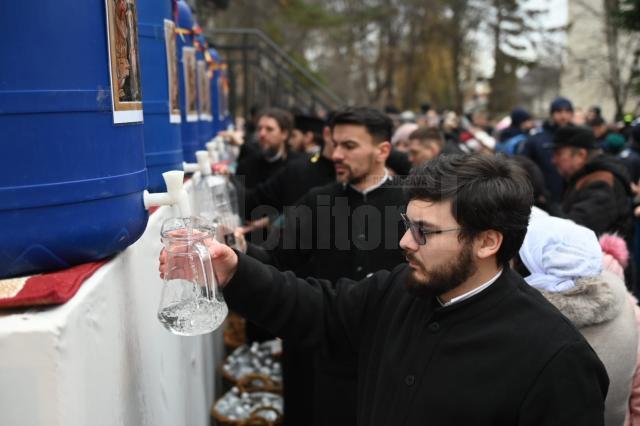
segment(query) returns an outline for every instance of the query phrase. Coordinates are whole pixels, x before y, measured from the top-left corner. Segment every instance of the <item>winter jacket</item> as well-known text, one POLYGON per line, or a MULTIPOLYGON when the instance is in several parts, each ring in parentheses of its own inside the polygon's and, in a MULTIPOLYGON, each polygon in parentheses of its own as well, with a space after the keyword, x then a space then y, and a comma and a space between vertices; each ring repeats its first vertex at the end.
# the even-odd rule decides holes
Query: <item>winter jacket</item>
MULTIPOLYGON (((637 361, 635 373, 632 382, 631 394, 629 401, 629 410, 625 425, 628 426, 640 426, 640 338, 638 339, 637 354, 637 361)), ((637 301, 631 294, 627 294, 633 307, 634 313, 635 315, 636 327, 640 335, 640 309, 637 305, 637 301)))
POLYGON ((606 368, 610 382, 609 390, 605 403, 605 426, 618 426, 623 425, 628 414, 631 385, 637 365, 638 336, 633 307, 628 298, 626 288, 622 279, 606 270, 600 277, 577 278, 575 288, 561 292, 542 292, 544 296, 566 316, 581 332, 596 352, 606 368))
POLYGON ((630 144, 619 153, 618 156, 623 162, 627 168, 632 182, 638 183, 640 180, 640 145, 634 142, 630 144))
POLYGON ((564 183, 556 168, 552 163, 552 159, 553 151, 551 147, 555 133, 558 127, 546 121, 542 127, 527 140, 519 154, 531 158, 540 168, 544 176, 546 186, 550 193, 552 200, 558 202, 562 199, 564 183))
POLYGON ((598 155, 587 163, 583 168, 571 177, 562 204, 562 209, 565 216, 577 223, 591 229, 598 235, 608 232, 623 236, 628 245, 631 246, 633 235, 632 202, 629 177, 626 168, 617 158, 606 155, 598 155))
MULTIPOLYGON (((640 309, 638 306, 638 302, 632 294, 627 292, 628 303, 632 306, 635 319, 636 330, 638 335, 636 351, 636 363, 631 385, 631 392, 628 403, 628 407, 625 426, 640 426, 640 309)), ((612 273, 620 279, 624 279, 624 269, 627 265, 629 260, 629 253, 623 240, 615 235, 605 234, 600 239, 600 244, 605 255, 603 259, 603 269, 612 273)))
POLYGON ((499 142, 502 143, 514 137, 525 133, 518 127, 510 126, 500 132, 499 137, 499 142))

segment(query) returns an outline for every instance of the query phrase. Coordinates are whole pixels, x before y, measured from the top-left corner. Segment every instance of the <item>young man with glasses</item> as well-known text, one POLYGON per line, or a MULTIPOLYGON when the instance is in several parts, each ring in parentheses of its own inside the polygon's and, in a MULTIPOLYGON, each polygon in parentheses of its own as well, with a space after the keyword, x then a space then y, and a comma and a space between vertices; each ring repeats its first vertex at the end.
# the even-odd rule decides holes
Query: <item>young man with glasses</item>
MULTIPOLYGON (((303 280, 288 272, 283 273, 214 242, 210 246, 213 264, 229 306, 278 335, 355 359, 358 383, 357 424, 362 426, 393 425, 528 425, 603 425, 604 402, 608 387, 608 376, 601 362, 577 330, 534 289, 509 268, 509 260, 517 253, 526 233, 533 198, 531 187, 523 170, 506 158, 473 155, 440 157, 413 171, 407 183, 409 198, 405 218, 408 229, 400 243, 408 262, 388 271, 381 271, 357 283, 342 279, 335 285, 311 278, 303 280)), ((161 272, 167 269, 161 256, 161 272)))

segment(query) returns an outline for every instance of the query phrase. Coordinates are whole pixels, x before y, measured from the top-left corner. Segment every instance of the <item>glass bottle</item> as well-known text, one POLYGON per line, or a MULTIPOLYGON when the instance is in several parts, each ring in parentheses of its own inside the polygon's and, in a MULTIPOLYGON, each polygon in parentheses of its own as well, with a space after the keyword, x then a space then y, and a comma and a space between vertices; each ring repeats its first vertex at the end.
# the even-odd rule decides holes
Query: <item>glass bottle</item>
POLYGON ((228 314, 228 309, 221 292, 218 288, 209 252, 205 243, 205 239, 212 239, 214 230, 209 221, 198 217, 172 218, 165 221, 162 227, 161 236, 167 255, 167 271, 164 276, 164 282, 158 314, 159 321, 170 331, 175 334, 187 336, 199 335, 211 332, 220 326, 228 314))

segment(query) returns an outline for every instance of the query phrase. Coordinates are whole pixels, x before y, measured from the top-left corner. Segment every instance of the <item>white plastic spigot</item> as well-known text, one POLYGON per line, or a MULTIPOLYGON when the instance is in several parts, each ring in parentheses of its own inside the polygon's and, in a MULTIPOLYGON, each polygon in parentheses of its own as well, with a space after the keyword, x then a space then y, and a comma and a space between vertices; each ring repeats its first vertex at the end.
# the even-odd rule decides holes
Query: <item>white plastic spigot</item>
POLYGON ((217 145, 216 138, 220 138, 219 137, 218 135, 213 141, 206 144, 206 147, 210 157, 212 163, 217 163, 219 160, 219 154, 217 150, 217 145))
POLYGON ((219 153, 224 152, 226 143, 225 142, 225 138, 221 137, 220 137, 216 139, 217 145, 217 149, 219 153))
POLYGON ((203 151, 196 151, 196 157, 200 172, 203 177, 207 176, 212 174, 211 169, 211 163, 208 151, 201 150, 203 151))
POLYGON ((196 163, 191 163, 183 162, 183 169, 185 173, 194 173, 198 171, 199 171, 199 165, 196 163))
POLYGON ((187 217, 191 216, 191 210, 188 195, 183 185, 184 175, 184 171, 169 171, 162 174, 168 191, 164 193, 154 193, 152 194, 145 190, 143 196, 144 205, 146 209, 157 206, 168 205, 177 206, 179 217, 187 217))

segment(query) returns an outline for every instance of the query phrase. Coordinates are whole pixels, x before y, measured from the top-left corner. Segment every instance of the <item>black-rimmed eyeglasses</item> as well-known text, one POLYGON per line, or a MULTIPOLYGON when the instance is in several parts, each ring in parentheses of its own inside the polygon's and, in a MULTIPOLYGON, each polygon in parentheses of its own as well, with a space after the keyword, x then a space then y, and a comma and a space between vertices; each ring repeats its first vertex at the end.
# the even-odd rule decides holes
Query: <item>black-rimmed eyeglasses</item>
POLYGON ((401 217, 404 223, 406 230, 410 230, 412 236, 415 242, 419 245, 425 245, 427 241, 427 235, 439 234, 447 232, 460 231, 462 228, 459 227, 446 229, 434 230, 427 229, 419 224, 413 222, 407 217, 405 213, 401 213, 401 217))

